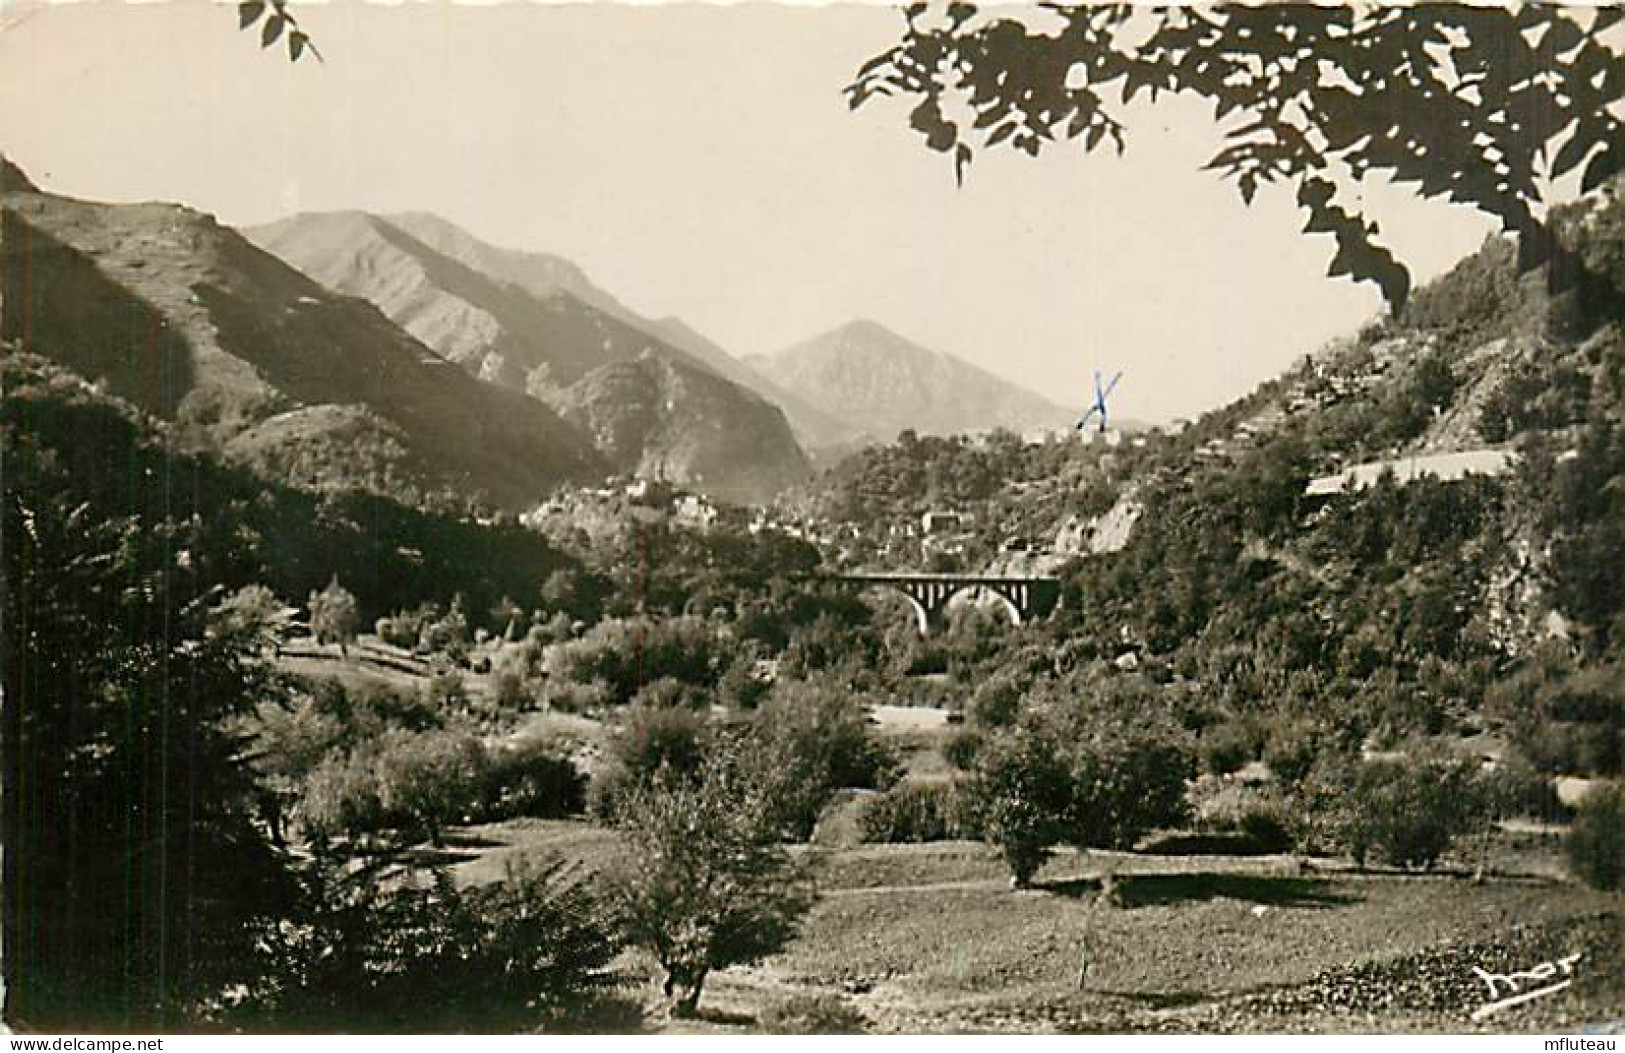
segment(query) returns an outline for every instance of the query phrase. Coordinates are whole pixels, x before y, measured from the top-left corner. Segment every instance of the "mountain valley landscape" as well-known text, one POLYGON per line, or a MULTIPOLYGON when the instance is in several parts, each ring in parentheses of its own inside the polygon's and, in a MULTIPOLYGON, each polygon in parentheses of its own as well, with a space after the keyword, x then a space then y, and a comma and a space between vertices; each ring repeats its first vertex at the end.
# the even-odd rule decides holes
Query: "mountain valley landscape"
MULTIPOLYGON (((61 115, 102 95, 29 96, 51 128, 0 118, 0 635, 5 1026, 26 1034, 1086 1035, 1114 1046, 1142 1034, 1616 1034, 1625 1011, 1625 151, 1620 30, 1610 14, 1561 8, 990 9, 884 12, 706 7, 353 10, 250 0, 237 14, 156 4, 0 22, 0 91, 12 36, 155 24, 254 77, 342 76, 371 47, 380 95, 310 112, 265 90, 264 126, 202 150, 157 108, 142 111, 186 163, 250 184, 256 143, 308 136, 265 190, 169 204, 61 115), (1112 226, 1157 197, 1168 155, 1123 153, 1132 199, 1052 196, 1044 210, 1087 208, 1101 235, 1085 283, 1035 217, 1018 171, 1061 138, 1093 148, 1156 123, 1116 95, 1138 81, 1272 115, 1193 178, 1241 180, 1259 250, 1219 237, 1208 289, 1121 305, 1102 292, 1120 268, 1152 291, 1202 236, 1150 264, 1112 226), (1489 214, 1467 239, 1406 218, 1394 250, 1321 179, 1334 163, 1391 172, 1412 206, 1489 214), (389 125, 401 181, 345 182, 410 93, 402 39, 447 91, 501 69, 472 105, 389 125), (1331 333, 1291 294, 1302 240, 1365 298, 1363 320, 1331 333), (1176 346, 1174 373, 1116 334, 1219 303, 1209 345, 1176 346), (608 42, 649 80, 572 110, 592 78, 538 81, 608 42), (1303 48, 1410 94, 1396 112, 1279 63, 1303 48), (1169 391, 1218 356, 1251 390, 1187 414, 1169 391), (760 112, 809 183, 778 197, 774 175, 707 197, 738 166, 775 172, 760 112), (1526 144, 1501 119, 1550 83, 1564 90, 1526 144), (1254 269, 1280 288, 1269 327, 1230 303, 1254 269), (1258 136, 1313 111, 1316 166, 1258 136), (1086 393, 1072 319, 1125 385, 1086 393), (1036 258, 1037 277, 1054 317, 1022 312, 1016 270, 1036 258), (830 124, 794 116, 802 56, 830 124), (705 126, 671 128, 688 90, 706 91, 705 126), (329 121, 356 142, 336 167, 317 154, 329 121), (946 207, 920 181, 919 159, 948 162, 946 207), (1109 31, 1133 16, 1161 43, 1140 52, 1109 31), (1175 62, 1194 35, 1227 80, 1175 62), (1490 161, 1452 131, 1461 121, 1502 144, 1490 161), (574 226, 579 171, 602 213, 574 226), (965 75, 958 89, 930 80, 921 53, 965 75), (821 32, 841 43, 835 79, 819 61, 821 32), (1275 209, 1264 178, 1303 180, 1275 209), (511 167, 528 191, 485 200, 511 167), (940 225, 912 242, 911 201, 940 225), (616 190, 629 171, 656 188, 645 199, 616 190), (1003 312, 1009 339, 989 340, 981 316, 1003 312), (1412 263, 1430 239, 1456 258, 1412 263)), ((161 89, 239 98, 187 53, 161 89)), ((40 84, 88 84, 32 57, 40 84)))
POLYGON ((685 484, 741 502, 762 501, 809 476, 809 465, 780 409, 703 362, 628 322, 626 309, 589 283, 579 270, 560 258, 497 250, 437 218, 420 214, 391 219, 353 213, 295 217, 249 233, 261 246, 334 290, 367 300, 397 324, 481 380, 527 394, 563 414, 591 434, 614 468, 685 484))

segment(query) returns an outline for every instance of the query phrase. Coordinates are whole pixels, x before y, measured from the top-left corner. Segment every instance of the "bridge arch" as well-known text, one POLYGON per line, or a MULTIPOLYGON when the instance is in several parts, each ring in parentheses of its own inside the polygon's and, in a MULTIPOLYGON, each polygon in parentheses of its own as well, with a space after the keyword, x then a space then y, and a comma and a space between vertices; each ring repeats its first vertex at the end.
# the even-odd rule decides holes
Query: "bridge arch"
POLYGON ((934 621, 938 620, 932 611, 928 610, 915 596, 905 590, 891 588, 890 591, 903 596, 915 616, 918 630, 922 637, 929 635, 934 621))
POLYGON ((1018 627, 1023 624, 1021 606, 1004 590, 997 588, 990 588, 983 586, 983 588, 1001 601, 1003 606, 1008 613, 1011 625, 1018 627))
POLYGON ((1021 578, 969 575, 874 573, 840 575, 822 579, 857 588, 883 587, 905 596, 915 614, 917 625, 922 635, 928 635, 942 627, 949 602, 959 593, 972 589, 985 590, 1001 600, 1015 626, 1048 613, 1056 606, 1060 595, 1059 581, 1051 578, 1021 578))

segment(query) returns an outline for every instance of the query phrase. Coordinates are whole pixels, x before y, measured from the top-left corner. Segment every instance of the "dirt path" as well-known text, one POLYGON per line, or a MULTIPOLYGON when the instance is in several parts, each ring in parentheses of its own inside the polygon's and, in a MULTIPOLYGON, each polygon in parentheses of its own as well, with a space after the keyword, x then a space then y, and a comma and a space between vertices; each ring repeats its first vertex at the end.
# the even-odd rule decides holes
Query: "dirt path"
POLYGON ((928 893, 958 891, 976 891, 1006 889, 1010 887, 1009 880, 984 879, 911 884, 863 886, 823 889, 820 894, 825 897, 834 897, 872 895, 892 895, 908 893, 928 893))

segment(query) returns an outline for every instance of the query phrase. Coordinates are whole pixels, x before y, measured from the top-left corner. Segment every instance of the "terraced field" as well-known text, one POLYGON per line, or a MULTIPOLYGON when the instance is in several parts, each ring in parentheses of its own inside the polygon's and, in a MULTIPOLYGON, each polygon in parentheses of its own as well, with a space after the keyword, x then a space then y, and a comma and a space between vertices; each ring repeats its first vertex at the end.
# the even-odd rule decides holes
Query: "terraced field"
MULTIPOLYGON (((758 966, 725 970, 708 981, 700 1021, 650 1023, 662 1031, 750 1032, 763 1011, 797 994, 834 994, 860 1011, 873 1030, 893 1032, 1350 1031, 1569 1031, 1625 1019, 1625 896, 1592 892, 1566 878, 1557 851, 1562 828, 1518 826, 1500 832, 1485 854, 1491 876, 1476 884, 1465 862, 1430 874, 1355 870, 1340 860, 1181 853, 1201 839, 1164 838, 1135 853, 1061 851, 1040 874, 1037 889, 1014 891, 996 851, 973 841, 888 846, 857 844, 853 794, 844 794, 827 814, 813 852, 822 896, 793 945, 758 966), (1509 973, 1580 952, 1572 985, 1556 994, 1473 1021, 1470 1014, 1491 998, 1474 967, 1509 973), (1110 873, 1116 882, 1115 905, 1100 900, 1100 879, 1110 873)), ((617 849, 615 833, 580 820, 520 820, 462 828, 420 861, 447 863, 461 883, 499 880, 509 860, 540 851, 601 867, 617 849)), ((283 653, 289 670, 414 688, 424 681, 411 656, 368 640, 343 657, 301 641, 283 653)), ((939 711, 879 707, 877 729, 898 747, 913 780, 947 777, 938 747, 950 728, 939 711)), ((602 731, 593 720, 540 713, 507 733, 592 740, 602 731)), ((630 952, 622 965, 650 1007, 658 1002, 655 963, 630 952)))
MULTIPOLYGON (((1279 856, 1182 856, 1100 852, 1060 854, 1040 875, 1039 888, 1014 892, 994 851, 972 842, 827 849, 818 853, 822 898, 791 947, 761 965, 717 973, 706 987, 703 1020, 669 1025, 665 1030, 750 1031, 762 1010, 795 994, 838 994, 862 1012, 875 1030, 895 1032, 1287 1031, 1552 1031, 1625 1018, 1625 900, 1525 870, 1476 883, 1460 874, 1359 873, 1330 861, 1298 862, 1279 856), (1472 1022, 1471 1012, 1491 999, 1474 965, 1496 972, 1526 969, 1571 953, 1582 953, 1570 989, 1472 1022), (1098 903, 1099 877, 1108 870, 1116 877, 1118 905, 1098 903), (1077 981, 1085 955, 1090 965, 1082 991, 1077 981)), ((504 857, 537 849, 600 864, 614 849, 614 835, 578 821, 524 821, 471 828, 455 870, 462 881, 499 878, 504 857)), ((653 964, 630 954, 625 965, 655 1001, 653 964)), ((1497 858, 1528 861, 1538 848, 1508 846, 1497 858)))

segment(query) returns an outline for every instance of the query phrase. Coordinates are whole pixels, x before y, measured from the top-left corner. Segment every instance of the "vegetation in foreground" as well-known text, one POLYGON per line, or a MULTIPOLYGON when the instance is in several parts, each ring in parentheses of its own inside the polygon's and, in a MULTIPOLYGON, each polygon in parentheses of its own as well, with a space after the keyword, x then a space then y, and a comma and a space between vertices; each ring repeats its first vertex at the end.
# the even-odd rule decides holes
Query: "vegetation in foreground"
MULTIPOLYGON (((1415 299, 1413 322, 1360 338, 1349 361, 1398 345, 1409 354, 1370 395, 1289 423, 1209 469, 1192 452, 1245 417, 1246 404, 1122 457, 994 441, 979 455, 991 479, 1041 485, 1061 515, 1117 503, 1131 474, 1146 514, 1121 553, 1065 569, 1067 600, 1055 618, 1017 629, 973 608, 924 641, 896 611, 791 579, 820 556, 785 534, 690 530, 619 507, 608 530, 554 533, 344 494, 310 496, 184 451, 159 426, 37 358, 5 358, 4 465, 6 740, 8 1013, 21 1024, 116 1030, 629 1026, 620 1009, 640 955, 652 958, 675 1016, 703 1015, 702 994, 785 960, 816 959, 851 896, 818 895, 808 850, 848 807, 859 835, 889 841, 983 838, 1024 891, 983 890, 972 914, 991 927, 1025 915, 1022 903, 1102 899, 1120 935, 1173 898, 1275 907, 1360 893, 1285 876, 1252 886, 1224 873, 1166 883, 1114 876, 1123 858, 1159 859, 1172 842, 1421 874, 1443 863, 1492 880, 1506 819, 1568 820, 1553 783, 1618 780, 1625 740, 1619 478, 1625 471, 1625 354, 1615 298, 1569 303, 1550 353, 1504 381, 1546 393, 1480 404, 1523 452, 1513 476, 1378 485, 1313 505, 1303 483, 1335 456, 1416 441, 1465 379, 1453 364, 1490 330, 1521 325, 1528 303, 1499 294, 1509 261, 1490 250, 1415 299), (602 870, 538 861, 467 888, 444 873, 469 825, 591 814, 641 851, 602 870), (937 703, 960 721, 928 742, 880 733, 866 716, 875 703, 937 703), (1117 492, 1055 497, 1055 477, 1096 479, 1117 492), (1505 585, 1509 554, 1523 552, 1534 604, 1505 585), (464 1019, 433 1016, 448 1004, 481 1007, 464 1019)), ((914 481, 965 444, 907 441, 849 464, 808 500, 814 517, 852 513, 861 537, 918 511, 914 481)), ((1568 834, 1573 873, 1602 889, 1618 886, 1619 792, 1592 788, 1568 834)), ((836 1005, 786 1002, 765 1024, 789 1031, 808 1019, 860 1024, 836 1005)), ((1316 930, 1349 963, 1377 961, 1384 948, 1316 930)), ((919 913, 894 918, 897 953, 919 939, 919 913)), ((971 499, 996 510, 1008 488, 980 484, 971 499)), ((1589 238, 1617 223, 1617 204, 1583 229, 1589 238)), ((1182 923, 1236 925, 1204 913, 1182 923)))

